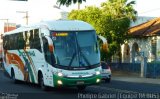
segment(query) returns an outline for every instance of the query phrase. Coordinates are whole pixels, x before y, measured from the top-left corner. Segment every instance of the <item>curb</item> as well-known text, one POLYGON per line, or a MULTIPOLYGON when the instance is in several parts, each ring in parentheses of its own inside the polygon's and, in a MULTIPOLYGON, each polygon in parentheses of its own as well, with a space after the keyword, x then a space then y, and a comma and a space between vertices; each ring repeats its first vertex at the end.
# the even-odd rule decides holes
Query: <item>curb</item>
POLYGON ((114 76, 113 75, 112 80, 119 81, 129 82, 138 83, 152 84, 160 84, 160 79, 147 78, 135 77, 118 77, 114 76))

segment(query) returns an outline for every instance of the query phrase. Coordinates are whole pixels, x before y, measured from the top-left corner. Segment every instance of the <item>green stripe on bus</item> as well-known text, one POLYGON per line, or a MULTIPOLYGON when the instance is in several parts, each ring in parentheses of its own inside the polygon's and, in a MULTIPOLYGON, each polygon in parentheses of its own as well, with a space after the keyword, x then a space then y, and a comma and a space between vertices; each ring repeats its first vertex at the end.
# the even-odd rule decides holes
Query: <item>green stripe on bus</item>
MULTIPOLYGON (((36 78, 36 72, 34 64, 32 59, 28 54, 27 52, 26 54, 29 60, 32 65, 30 67, 32 66, 33 69, 32 74, 35 75, 36 78)), ((33 76, 34 82, 35 84, 35 80, 33 76)), ((30 65, 30 64, 29 63, 29 65, 30 65)), ((31 68, 31 70, 32 70, 32 69, 31 68)))
MULTIPOLYGON (((35 83, 34 76, 29 62, 26 57, 22 54, 23 60, 24 58, 25 63, 27 63, 27 60, 29 64, 27 64, 29 75, 30 78, 31 76, 31 82, 35 83)), ((18 50, 19 53, 23 53, 21 52, 18 50)))
POLYGON ((100 75, 96 75, 91 77, 81 78, 70 78, 60 77, 57 75, 53 75, 53 77, 54 87, 65 86, 78 86, 79 85, 78 82, 84 82, 83 86, 84 85, 93 85, 98 84, 101 82, 97 83, 96 80, 99 79, 101 80, 101 76, 100 75), (58 80, 62 81, 63 84, 61 85, 58 84, 58 80))

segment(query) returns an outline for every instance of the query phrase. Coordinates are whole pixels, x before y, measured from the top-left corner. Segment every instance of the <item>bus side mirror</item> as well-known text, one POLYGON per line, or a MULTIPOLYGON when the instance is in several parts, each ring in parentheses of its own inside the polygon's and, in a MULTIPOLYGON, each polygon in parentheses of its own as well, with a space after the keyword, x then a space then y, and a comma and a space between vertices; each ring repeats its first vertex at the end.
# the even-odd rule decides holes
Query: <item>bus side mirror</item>
POLYGON ((102 46, 102 50, 106 51, 107 53, 108 49, 108 44, 107 43, 103 43, 102 46))
POLYGON ((44 37, 47 39, 48 43, 48 48, 51 54, 52 53, 54 52, 54 48, 53 43, 51 38, 47 36, 44 37))
POLYGON ((108 51, 108 44, 106 38, 102 36, 98 35, 98 37, 101 41, 102 39, 103 44, 102 45, 102 50, 107 51, 108 51))
POLYGON ((54 48, 52 44, 51 46, 49 43, 49 50, 52 54, 54 52, 54 48))

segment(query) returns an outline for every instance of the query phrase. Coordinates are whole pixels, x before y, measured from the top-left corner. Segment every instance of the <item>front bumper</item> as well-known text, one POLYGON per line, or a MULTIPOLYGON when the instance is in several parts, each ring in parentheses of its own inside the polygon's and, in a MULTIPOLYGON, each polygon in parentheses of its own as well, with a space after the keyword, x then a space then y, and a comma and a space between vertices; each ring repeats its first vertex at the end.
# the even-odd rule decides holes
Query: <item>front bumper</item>
POLYGON ((101 74, 102 79, 110 79, 111 78, 111 74, 105 73, 103 74, 101 74))
POLYGON ((60 77, 56 75, 53 75, 53 81, 54 79, 53 83, 54 81, 54 87, 66 86, 70 87, 73 86, 77 86, 84 85, 84 86, 88 85, 92 85, 99 84, 101 81, 101 75, 96 75, 91 77, 81 78, 74 78, 60 77), (62 83, 63 84, 59 84, 58 81, 61 81, 62 83), (98 82, 96 81, 99 80, 98 82))

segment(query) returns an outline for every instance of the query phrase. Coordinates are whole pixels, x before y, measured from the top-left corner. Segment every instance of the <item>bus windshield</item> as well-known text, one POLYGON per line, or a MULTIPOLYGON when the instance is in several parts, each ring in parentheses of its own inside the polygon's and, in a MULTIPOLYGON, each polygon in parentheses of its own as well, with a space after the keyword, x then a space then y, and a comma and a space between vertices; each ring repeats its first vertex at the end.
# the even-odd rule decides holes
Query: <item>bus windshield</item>
POLYGON ((55 50, 54 49, 54 53, 56 60, 57 65, 63 66, 74 67, 78 68, 79 67, 85 67, 94 65, 99 63, 100 61, 100 55, 99 46, 98 46, 96 33, 93 29, 92 31, 78 31, 60 32, 51 32, 52 36, 52 38, 55 50))

